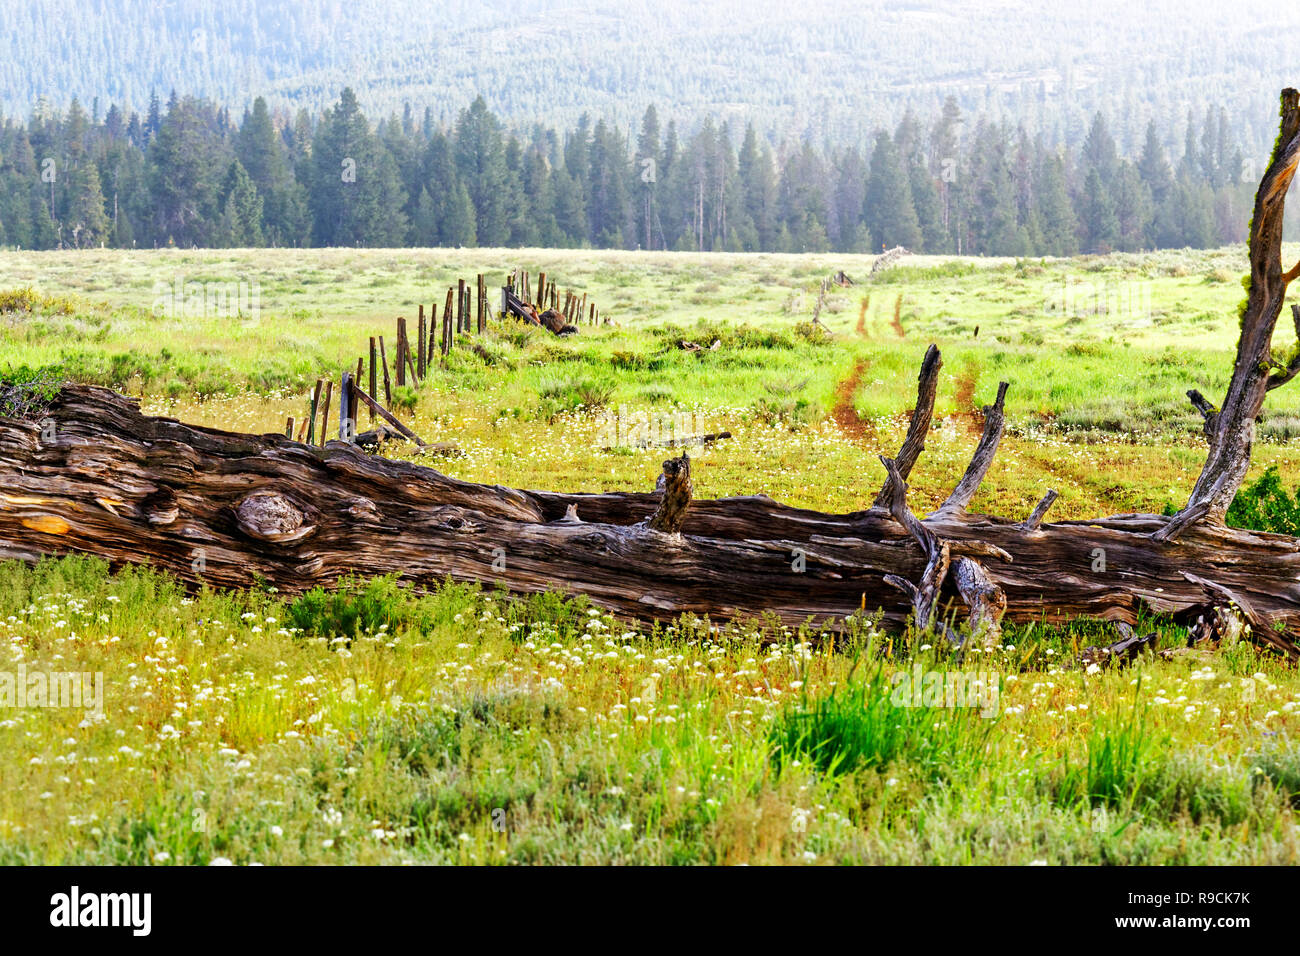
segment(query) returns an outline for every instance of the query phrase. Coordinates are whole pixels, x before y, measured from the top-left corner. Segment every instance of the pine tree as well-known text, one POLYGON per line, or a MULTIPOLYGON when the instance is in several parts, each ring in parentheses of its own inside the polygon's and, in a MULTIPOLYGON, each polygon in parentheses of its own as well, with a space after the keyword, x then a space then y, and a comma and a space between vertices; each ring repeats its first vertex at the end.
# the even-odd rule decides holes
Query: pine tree
POLYGON ((873 240, 885 248, 900 246, 910 249, 919 247, 922 241, 921 229, 913 203, 910 184, 889 134, 882 130, 877 132, 870 160, 863 207, 864 222, 873 240))
POLYGON ((1114 250, 1118 241, 1119 223, 1116 213, 1114 196, 1105 188, 1100 171, 1095 166, 1088 169, 1080 203, 1079 215, 1082 234, 1084 251, 1103 254, 1114 250))
POLYGON ((636 227, 636 242, 643 248, 650 249, 657 248, 658 212, 655 200, 658 184, 658 166, 661 148, 659 119, 655 107, 652 103, 644 113, 638 138, 635 163, 636 227))
POLYGON ((1136 251, 1147 247, 1154 223, 1154 204, 1151 192, 1134 166, 1127 162, 1121 162, 1116 178, 1114 191, 1117 226, 1117 248, 1122 251, 1136 251))
POLYGON ((589 155, 588 176, 588 233, 598 248, 621 248, 624 244, 624 235, 630 230, 631 214, 627 191, 628 170, 626 151, 620 136, 603 119, 597 122, 593 133, 589 155))
POLYGON ((962 122, 962 116, 955 97, 950 94, 946 97, 942 110, 931 131, 930 142, 929 168, 938 181, 940 216, 946 236, 944 248, 957 252, 957 225, 954 214, 954 208, 959 158, 958 128, 962 122))
POLYGON ((1054 256, 1071 256, 1078 252, 1078 221, 1068 193, 1063 162, 1059 156, 1045 155, 1040 161, 1036 177, 1035 201, 1037 216, 1043 239, 1043 253, 1054 256))
POLYGON ((505 200, 506 169, 503 138, 500 123, 488 109, 484 97, 478 96, 468 109, 461 111, 455 130, 455 154, 458 176, 466 188, 476 213, 476 232, 480 243, 490 246, 505 245, 509 237, 508 215, 505 200))
POLYGON ((861 227, 867 180, 867 165, 856 148, 850 148, 841 153, 833 165, 834 184, 828 228, 832 248, 837 251, 867 253, 871 249, 855 247, 863 238, 861 227))
POLYGON ((262 222, 263 200, 254 182, 239 160, 235 159, 230 164, 221 190, 221 218, 217 234, 219 244, 229 247, 255 247, 263 244, 262 222))
POLYGON ((276 130, 264 98, 258 97, 245 117, 235 138, 235 155, 255 186, 263 204, 263 231, 267 239, 274 245, 296 245, 305 241, 308 228, 305 192, 294 176, 290 152, 283 139, 276 130))
POLYGON ((1139 175, 1150 191, 1154 201, 1162 203, 1173 184, 1173 177, 1163 146, 1158 137, 1155 124, 1152 120, 1147 127, 1142 152, 1137 164, 1139 175))
POLYGON ((1017 213, 1016 194, 1011 165, 1008 159, 1005 131, 991 123, 981 122, 976 129, 970 157, 969 183, 964 193, 965 227, 971 244, 964 250, 967 254, 1014 255, 1020 251, 1021 241, 1016 217, 1017 213))
POLYGON ((406 198, 393 158, 371 132, 351 89, 345 87, 337 104, 323 115, 311 148, 312 179, 309 193, 312 205, 314 242, 318 245, 356 245, 385 246, 401 244, 407 232, 407 219, 403 210, 406 198))
POLYGON ((64 225, 65 241, 74 248, 92 248, 101 244, 108 236, 110 223, 104 209, 104 200, 97 168, 93 162, 83 161, 71 169, 68 175, 68 202, 64 225))
POLYGON ((204 246, 209 244, 218 213, 219 177, 228 164, 228 150, 215 131, 215 111, 210 105, 190 98, 180 99, 172 98, 170 107, 148 149, 151 222, 154 242, 160 244, 174 243, 179 246, 204 246))
POLYGON ((1090 170, 1096 170, 1103 186, 1109 187, 1113 182, 1118 169, 1118 151, 1105 119, 1099 111, 1094 117, 1080 154, 1080 169, 1085 173, 1090 170))

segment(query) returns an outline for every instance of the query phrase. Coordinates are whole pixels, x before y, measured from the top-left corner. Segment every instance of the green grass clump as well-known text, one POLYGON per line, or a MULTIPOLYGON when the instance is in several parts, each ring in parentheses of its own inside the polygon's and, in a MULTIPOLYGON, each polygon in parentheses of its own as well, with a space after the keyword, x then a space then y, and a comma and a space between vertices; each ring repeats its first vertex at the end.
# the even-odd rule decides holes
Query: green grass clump
MULTIPOLYGON (((806 759, 824 775, 832 776, 865 768, 883 769, 898 764, 910 766, 926 779, 954 779, 962 776, 978 761, 995 721, 981 717, 978 709, 964 707, 945 709, 898 698, 897 685, 880 658, 865 665, 865 670, 845 686, 837 686, 830 694, 810 701, 806 696, 777 715, 768 734, 777 767, 806 759)), ((950 674, 940 670, 932 675, 946 681, 950 674)))
POLYGON ((1284 486, 1276 465, 1270 465, 1259 478, 1239 490, 1228 510, 1225 520, 1232 527, 1278 533, 1294 536, 1300 535, 1300 489, 1290 494, 1284 486))
POLYGON ((39 420, 48 410, 66 379, 61 369, 52 368, 33 369, 25 366, 7 368, 0 376, 0 417, 21 419, 31 421, 39 420))
POLYGON ((1251 769, 1257 780, 1264 779, 1270 781, 1279 794, 1289 801, 1292 807, 1300 808, 1300 747, 1286 738, 1275 738, 1268 746, 1255 755, 1251 763, 1251 769))
POLYGON ((422 634, 427 634, 434 624, 434 617, 407 588, 400 586, 395 576, 376 577, 363 581, 349 575, 340 580, 337 587, 327 590, 318 586, 292 601, 287 608, 288 619, 294 628, 305 635, 352 639, 364 634, 372 635, 393 629, 406 628, 422 634))
POLYGON ((1066 807, 1080 802, 1087 806, 1127 807, 1131 805, 1153 762, 1159 743, 1153 736, 1137 706, 1135 695, 1134 709, 1126 718, 1104 718, 1094 726, 1086 741, 1086 757, 1082 762, 1066 764, 1055 787, 1055 800, 1066 807))

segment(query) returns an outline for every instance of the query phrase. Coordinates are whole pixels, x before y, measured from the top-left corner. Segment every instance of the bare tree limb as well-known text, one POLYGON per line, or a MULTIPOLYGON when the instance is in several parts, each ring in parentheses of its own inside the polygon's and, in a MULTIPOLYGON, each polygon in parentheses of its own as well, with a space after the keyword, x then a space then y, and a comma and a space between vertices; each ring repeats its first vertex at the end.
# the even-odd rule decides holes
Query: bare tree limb
MULTIPOLYGON (((1270 391, 1287 383, 1300 373, 1300 304, 1291 304, 1292 312, 1298 341, 1292 359, 1283 367, 1269 376, 1267 387, 1270 391)), ((1300 269, 1300 264, 1295 268, 1300 269)))
MULTIPOLYGON (((918 379, 917 399, 903 444, 894 460, 900 475, 905 481, 925 446, 925 442, 932 420, 939 374, 943 364, 937 345, 931 344, 925 353, 918 379)), ((889 477, 876 497, 873 507, 888 510, 892 497, 889 477)))
POLYGON ((963 512, 976 493, 993 461, 1005 427, 1004 402, 1009 383, 1000 381, 995 404, 983 408, 985 419, 982 435, 964 475, 937 513, 963 512))
MULTIPOLYGON (((891 489, 890 512, 894 518, 920 546, 927 560, 918 585, 910 586, 914 613, 914 624, 918 630, 925 631, 930 628, 933 611, 949 567, 951 553, 950 544, 940 538, 915 517, 906 504, 907 485, 893 460, 880 456, 889 477, 887 485, 891 489)), ((897 580, 890 580, 891 584, 898 588, 897 580)))
POLYGON ((1019 526, 1021 530, 1027 533, 1038 530, 1048 510, 1059 496, 1057 490, 1049 489, 1030 514, 1019 526))

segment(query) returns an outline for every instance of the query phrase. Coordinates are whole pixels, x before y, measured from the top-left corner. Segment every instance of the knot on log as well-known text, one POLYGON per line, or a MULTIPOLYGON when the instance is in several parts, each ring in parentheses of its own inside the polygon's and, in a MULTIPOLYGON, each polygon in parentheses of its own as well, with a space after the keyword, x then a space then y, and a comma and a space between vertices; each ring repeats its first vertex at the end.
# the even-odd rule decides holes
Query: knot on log
POLYGON ((344 513, 353 520, 363 522, 372 522, 379 521, 381 517, 375 503, 370 499, 363 497, 356 497, 350 501, 344 509, 344 513))
POLYGON ((260 540, 276 543, 288 543, 307 537, 316 530, 315 525, 307 523, 305 514, 295 503, 280 493, 263 491, 250 494, 241 500, 235 507, 235 515, 238 526, 247 536, 260 540))
POLYGON ((483 523, 479 521, 477 513, 455 506, 442 506, 433 510, 431 518, 434 526, 441 530, 460 535, 472 535, 480 533, 483 529, 483 523))
POLYGON ((167 525, 175 522, 179 514, 179 510, 175 496, 171 489, 165 486, 161 486, 144 498, 141 504, 141 509, 147 521, 154 525, 167 525))
POLYGON ((647 525, 650 529, 670 534, 679 534, 691 499, 693 489, 691 480, 689 456, 684 454, 678 458, 669 459, 663 462, 662 485, 662 496, 657 510, 647 521, 647 525))

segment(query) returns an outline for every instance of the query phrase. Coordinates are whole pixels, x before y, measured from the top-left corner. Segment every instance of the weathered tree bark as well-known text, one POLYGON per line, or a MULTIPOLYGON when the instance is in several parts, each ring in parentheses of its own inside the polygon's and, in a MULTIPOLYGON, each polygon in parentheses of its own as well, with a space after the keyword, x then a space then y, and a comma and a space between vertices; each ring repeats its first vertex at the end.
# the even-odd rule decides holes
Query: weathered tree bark
MULTIPOLYGON (((1300 273, 1300 264, 1284 273, 1281 252, 1285 199, 1300 161, 1300 93, 1289 87, 1282 92, 1280 129, 1269 165, 1258 188, 1250 230, 1250 280, 1248 297, 1241 314, 1241 327, 1234 369, 1221 410, 1216 410, 1197 390, 1188 391, 1188 397, 1204 418, 1209 447, 1208 457, 1185 507, 1163 528, 1155 533, 1157 540, 1173 540, 1197 523, 1220 525, 1248 470, 1257 422, 1267 392, 1290 381, 1300 370, 1300 347, 1287 363, 1279 362, 1272 353, 1272 337, 1290 284, 1300 273)), ((1300 331, 1300 310, 1295 310, 1298 335, 1300 331)))
POLYGON ((291 595, 349 574, 397 574, 419 587, 449 578, 496 584, 519 594, 566 587, 617 613, 649 619, 692 613, 720 618, 772 615, 789 624, 841 622, 861 611, 879 611, 885 624, 937 631, 955 643, 997 641, 1002 620, 1062 622, 1083 616, 1115 622, 1125 639, 1107 649, 1116 655, 1137 649, 1129 630, 1144 610, 1174 615, 1202 638, 1240 632, 1291 657, 1300 657, 1300 538, 1225 528, 1222 517, 1249 464, 1254 422, 1266 391, 1300 374, 1300 352, 1283 366, 1268 349, 1287 283, 1300 273, 1280 271, 1282 200, 1300 155, 1300 97, 1291 89, 1283 93, 1282 133, 1259 193, 1251 236, 1252 281, 1232 380, 1221 412, 1193 396, 1206 413, 1210 455, 1185 510, 1172 519, 1145 513, 1044 524, 1057 493, 1050 490, 1022 522, 967 511, 995 456, 1003 430, 1006 383, 1001 384, 969 467, 940 510, 920 519, 906 506, 908 472, 923 448, 932 414, 941 357, 932 345, 922 365, 916 410, 898 460, 883 459, 888 477, 870 509, 837 516, 786 506, 762 495, 693 501, 688 457, 669 459, 657 492, 585 495, 525 491, 458 481, 429 468, 366 455, 349 441, 330 441, 322 449, 274 435, 239 435, 141 415, 135 401, 102 389, 72 386, 28 419, 0 419, 0 557, 34 561, 47 554, 79 552, 164 567, 188 581, 235 588, 263 582, 291 595))

